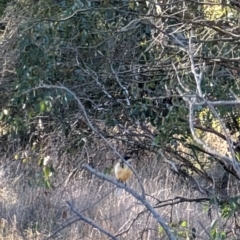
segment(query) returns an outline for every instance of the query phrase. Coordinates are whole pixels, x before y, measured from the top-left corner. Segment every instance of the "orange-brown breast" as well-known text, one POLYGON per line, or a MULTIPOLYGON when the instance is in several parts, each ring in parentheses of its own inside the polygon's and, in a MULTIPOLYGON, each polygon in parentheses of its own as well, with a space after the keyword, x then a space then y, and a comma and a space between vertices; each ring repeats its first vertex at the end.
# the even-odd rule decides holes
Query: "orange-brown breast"
POLYGON ((132 175, 132 171, 125 165, 123 169, 120 165, 120 163, 117 163, 115 166, 115 173, 116 179, 121 181, 126 182, 132 175))

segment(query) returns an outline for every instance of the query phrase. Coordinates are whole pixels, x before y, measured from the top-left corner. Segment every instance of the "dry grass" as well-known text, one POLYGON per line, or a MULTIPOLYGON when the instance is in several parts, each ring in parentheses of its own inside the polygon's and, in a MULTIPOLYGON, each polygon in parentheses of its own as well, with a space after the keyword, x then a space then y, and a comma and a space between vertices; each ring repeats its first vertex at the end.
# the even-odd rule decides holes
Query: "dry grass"
MULTIPOLYGON (((69 201, 85 216, 91 219, 108 231, 115 235, 121 240, 141 239, 146 240, 165 239, 161 233, 159 225, 156 221, 143 207, 137 200, 125 192, 119 197, 115 194, 114 187, 110 184, 99 180, 94 177, 90 180, 83 177, 70 183, 66 187, 61 186, 53 190, 48 190, 39 186, 28 186, 23 175, 19 178, 9 178, 2 169, 0 179, 1 185, 0 216, 0 239, 46 239, 51 235, 50 239, 95 239, 109 239, 96 229, 80 220, 70 210, 66 202, 69 201)), ((197 197, 197 193, 178 181, 177 177, 171 174, 168 169, 163 166, 159 167, 159 162, 153 162, 153 165, 139 172, 147 193, 152 196, 147 198, 154 206, 157 202, 155 197, 161 201, 179 196, 190 198, 197 197)), ((173 207, 169 206, 158 209, 159 213, 169 222, 171 221, 175 228, 185 233, 194 227, 197 229, 198 239, 207 239, 205 231, 199 224, 200 221, 206 229, 209 229, 211 222, 201 204, 189 203, 181 203, 173 207), (186 228, 176 227, 181 220, 187 221, 188 225, 186 228)), ((133 188, 139 192, 139 186, 134 178, 128 184, 133 188)), ((179 235, 179 239, 186 239, 185 235, 181 238, 179 235)), ((213 210, 213 215, 217 216, 213 210)))

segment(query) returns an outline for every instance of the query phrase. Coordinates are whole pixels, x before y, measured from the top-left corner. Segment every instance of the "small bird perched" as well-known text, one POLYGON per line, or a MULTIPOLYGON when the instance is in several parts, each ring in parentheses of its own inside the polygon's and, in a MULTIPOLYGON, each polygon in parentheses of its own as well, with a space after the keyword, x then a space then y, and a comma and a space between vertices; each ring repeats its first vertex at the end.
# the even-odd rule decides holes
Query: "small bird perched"
MULTIPOLYGON (((126 182, 132 175, 133 174, 131 169, 128 166, 123 160, 121 160, 115 165, 114 170, 117 181, 122 182, 120 183, 125 183, 126 185, 126 182)), ((127 161, 129 163, 131 160, 131 158, 126 156, 125 155, 124 160, 127 161)))

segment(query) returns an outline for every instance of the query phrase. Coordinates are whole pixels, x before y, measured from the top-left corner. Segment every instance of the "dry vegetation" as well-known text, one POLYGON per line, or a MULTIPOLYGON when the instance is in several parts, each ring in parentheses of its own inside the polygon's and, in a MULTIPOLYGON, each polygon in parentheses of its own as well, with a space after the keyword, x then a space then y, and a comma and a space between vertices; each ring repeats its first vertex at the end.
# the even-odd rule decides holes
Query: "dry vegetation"
MULTIPOLYGON (((118 239, 141 239, 145 240, 164 239, 161 235, 161 229, 159 225, 143 207, 138 201, 125 192, 119 197, 115 193, 116 189, 108 183, 101 181, 95 177, 88 179, 79 172, 76 180, 65 185, 57 187, 53 190, 47 190, 44 188, 36 185, 29 186, 24 175, 17 177, 9 177, 12 175, 8 171, 10 167, 6 167, 1 169, 1 203, 0 207, 1 221, 1 239, 108 239, 97 230, 80 220, 68 207, 67 201, 71 202, 80 213, 98 224, 108 231, 117 236, 118 239)), ((141 170, 139 175, 143 181, 144 186, 148 195, 148 199, 155 207, 159 201, 173 199, 176 197, 183 197, 191 199, 199 197, 198 193, 192 189, 188 188, 184 182, 181 183, 176 175, 174 175, 163 165, 159 169, 159 162, 152 160, 152 165, 141 170)), ((186 239, 186 233, 191 231, 192 227, 197 230, 198 239, 207 239, 205 228, 209 230, 211 224, 211 220, 207 215, 206 208, 204 211, 204 204, 186 202, 177 204, 171 207, 170 205, 157 209, 162 216, 175 227, 182 221, 187 221, 187 227, 179 227, 183 236, 178 239, 186 239)), ((139 191, 139 186, 134 178, 129 183, 130 187, 139 191)), ((212 209, 212 217, 217 216, 218 209, 212 209)), ((58 182, 64 182, 65 179, 58 177, 58 182)))

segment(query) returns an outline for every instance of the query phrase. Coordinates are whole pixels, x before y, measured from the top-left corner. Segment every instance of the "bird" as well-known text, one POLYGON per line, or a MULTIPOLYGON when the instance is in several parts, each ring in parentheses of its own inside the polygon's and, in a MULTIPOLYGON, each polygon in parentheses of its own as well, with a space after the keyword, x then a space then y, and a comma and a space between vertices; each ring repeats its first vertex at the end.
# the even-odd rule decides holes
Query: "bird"
MULTIPOLYGON (((131 177, 133 173, 132 171, 126 163, 121 159, 114 167, 114 171, 116 179, 119 183, 122 183, 126 185, 127 180, 131 177)), ((132 159, 131 158, 131 157, 125 156, 124 158, 125 162, 126 160, 129 164, 132 159)), ((117 195, 119 195, 120 194, 122 189, 117 189, 117 195)))

